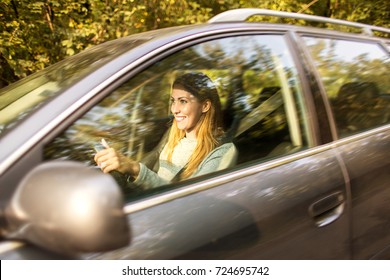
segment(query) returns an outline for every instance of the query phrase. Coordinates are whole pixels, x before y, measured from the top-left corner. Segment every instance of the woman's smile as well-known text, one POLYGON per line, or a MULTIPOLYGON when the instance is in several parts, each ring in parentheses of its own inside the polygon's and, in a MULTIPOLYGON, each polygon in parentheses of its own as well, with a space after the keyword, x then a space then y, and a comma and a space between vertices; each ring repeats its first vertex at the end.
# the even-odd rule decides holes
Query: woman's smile
POLYGON ((176 121, 179 122, 183 121, 186 117, 184 116, 175 116, 176 121))

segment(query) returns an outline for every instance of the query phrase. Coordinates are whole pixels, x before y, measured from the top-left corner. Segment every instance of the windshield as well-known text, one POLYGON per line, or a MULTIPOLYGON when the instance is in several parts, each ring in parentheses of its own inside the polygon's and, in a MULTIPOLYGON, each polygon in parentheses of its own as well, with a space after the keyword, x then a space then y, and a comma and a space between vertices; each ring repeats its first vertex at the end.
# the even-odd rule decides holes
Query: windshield
POLYGON ((114 58, 152 38, 149 36, 134 35, 126 38, 112 41, 96 46, 90 48, 76 55, 69 57, 58 63, 36 73, 9 86, 0 90, 0 135, 3 134, 21 120, 27 116, 34 110, 40 106, 47 100, 57 95, 65 89, 114 58))

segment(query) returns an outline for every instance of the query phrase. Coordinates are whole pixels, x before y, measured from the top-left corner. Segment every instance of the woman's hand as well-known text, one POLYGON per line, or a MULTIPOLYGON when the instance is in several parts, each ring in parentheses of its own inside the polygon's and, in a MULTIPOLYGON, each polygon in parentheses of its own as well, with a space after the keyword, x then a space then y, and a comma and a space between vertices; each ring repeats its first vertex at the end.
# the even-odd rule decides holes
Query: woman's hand
POLYGON ((104 173, 108 173, 112 171, 116 170, 124 174, 128 174, 133 177, 137 177, 139 173, 139 163, 134 161, 129 158, 118 152, 114 149, 110 147, 104 139, 102 139, 102 145, 106 148, 96 153, 94 160, 104 173))

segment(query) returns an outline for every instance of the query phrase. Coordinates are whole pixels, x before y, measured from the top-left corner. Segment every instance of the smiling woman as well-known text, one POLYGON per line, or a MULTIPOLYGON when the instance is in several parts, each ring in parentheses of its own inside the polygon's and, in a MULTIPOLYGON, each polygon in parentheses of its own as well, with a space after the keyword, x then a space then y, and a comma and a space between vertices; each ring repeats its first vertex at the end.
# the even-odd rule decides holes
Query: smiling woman
POLYGON ((295 106, 296 95, 300 95, 300 89, 294 65, 281 36, 236 36, 213 40, 189 47, 163 58, 138 74, 125 80, 102 100, 50 142, 45 149, 45 159, 77 160, 101 169, 115 177, 127 196, 133 199, 180 186, 185 179, 206 178, 227 172, 244 164, 250 164, 268 157, 275 157, 305 148, 307 144, 307 125, 301 115, 305 110, 301 101, 295 106), (103 138, 107 141, 96 155, 95 147, 103 138), (235 60, 240 61, 240 68, 236 67, 235 60))
POLYGON ((99 167, 106 173, 118 171, 136 184, 144 188, 154 188, 178 180, 212 172, 235 165, 237 155, 236 149, 233 143, 224 143, 221 116, 221 105, 216 87, 207 75, 200 73, 187 73, 177 78, 173 84, 171 99, 171 112, 174 116, 174 120, 168 136, 168 140, 163 149, 159 158, 159 170, 155 173, 143 164, 123 155, 119 152, 105 144, 106 149, 98 152, 94 158, 99 167))

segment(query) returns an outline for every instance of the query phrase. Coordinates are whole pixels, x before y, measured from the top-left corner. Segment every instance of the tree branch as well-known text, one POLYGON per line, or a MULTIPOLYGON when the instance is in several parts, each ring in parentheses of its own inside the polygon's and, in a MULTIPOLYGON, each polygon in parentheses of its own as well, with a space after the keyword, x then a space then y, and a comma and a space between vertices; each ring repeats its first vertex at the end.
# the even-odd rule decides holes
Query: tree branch
POLYGON ((313 0, 313 1, 306 5, 300 10, 299 9, 298 13, 301 13, 308 9, 308 8, 320 0, 313 0))
POLYGON ((15 17, 18 19, 19 19, 19 15, 18 11, 17 6, 14 0, 11 0, 11 2, 13 9, 15 13, 15 17))
POLYGON ((52 21, 54 17, 54 13, 50 5, 51 4, 45 4, 45 14, 49 27, 52 32, 54 32, 54 28, 53 23, 52 21))

